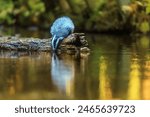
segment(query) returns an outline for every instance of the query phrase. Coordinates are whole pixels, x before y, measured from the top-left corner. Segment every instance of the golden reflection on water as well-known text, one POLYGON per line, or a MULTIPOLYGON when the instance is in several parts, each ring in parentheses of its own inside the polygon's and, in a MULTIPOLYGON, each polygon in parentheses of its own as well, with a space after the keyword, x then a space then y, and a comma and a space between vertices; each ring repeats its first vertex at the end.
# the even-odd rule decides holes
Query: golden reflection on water
POLYGON ((146 58, 145 63, 143 67, 143 72, 144 70, 143 75, 142 89, 142 95, 143 97, 142 98, 146 100, 146 99, 150 99, 150 56, 148 53, 145 58, 145 60, 146 58))
POLYGON ((0 99, 98 99, 103 100, 114 99, 150 99, 150 58, 149 47, 147 43, 149 41, 145 36, 144 39, 140 39, 135 42, 126 42, 115 37, 111 37, 109 38, 106 36, 97 41, 95 45, 93 45, 90 55, 86 54, 76 55, 70 55, 66 54, 58 55, 53 55, 49 53, 43 52, 39 53, 35 52, 31 53, 27 52, 5 52, 1 51, 0 56, 0 99))
POLYGON ((132 58, 131 60, 130 71, 128 89, 128 99, 141 99, 140 95, 141 89, 141 74, 140 70, 141 68, 140 67, 138 58, 132 58))
POLYGON ((16 91, 15 90, 14 82, 11 78, 9 81, 8 79, 8 94, 10 95, 14 95, 16 91))
POLYGON ((108 63, 106 59, 104 59, 106 58, 102 56, 100 57, 100 61, 99 68, 100 66, 99 71, 99 99, 112 99, 112 94, 110 93, 112 93, 110 85, 108 79, 107 73, 108 67, 107 69, 108 66, 107 65, 108 63))
MULTIPOLYGON (((27 53, 5 52, 1 52, 0 63, 1 64, 0 69, 0 86, 1 84, 0 93, 0 99, 11 99, 11 95, 13 99, 14 98, 17 98, 18 95, 18 98, 20 94, 24 94, 32 91, 36 89, 38 91, 42 90, 42 88, 45 89, 45 87, 49 87, 47 86, 52 84, 48 84, 42 79, 50 79, 50 74, 49 76, 45 75, 45 73, 47 74, 50 68, 49 67, 45 67, 45 65, 49 65, 50 63, 50 58, 49 54, 45 53, 40 53, 42 54, 36 53, 27 53), (41 83, 44 83, 45 85, 44 87, 41 83), (46 78, 47 77, 49 78, 46 78)), ((25 95, 25 96, 28 100, 27 95, 25 95)), ((50 83, 49 81, 48 83, 50 83)))

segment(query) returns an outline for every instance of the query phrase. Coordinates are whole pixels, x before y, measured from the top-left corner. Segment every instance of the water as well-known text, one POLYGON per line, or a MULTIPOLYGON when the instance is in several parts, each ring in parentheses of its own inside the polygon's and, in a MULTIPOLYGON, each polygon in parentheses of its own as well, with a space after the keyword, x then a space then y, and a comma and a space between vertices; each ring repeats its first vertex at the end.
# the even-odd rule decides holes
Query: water
POLYGON ((114 35, 105 35, 87 34, 88 39, 91 51, 90 54, 72 55, 67 55, 67 54, 56 56, 58 55, 52 55, 48 52, 20 52, 10 51, 12 52, 4 51, 0 51, 0 99, 98 99, 102 100, 111 99, 115 100, 116 99, 150 99, 150 36, 145 36, 131 37, 127 35, 116 36, 114 35))

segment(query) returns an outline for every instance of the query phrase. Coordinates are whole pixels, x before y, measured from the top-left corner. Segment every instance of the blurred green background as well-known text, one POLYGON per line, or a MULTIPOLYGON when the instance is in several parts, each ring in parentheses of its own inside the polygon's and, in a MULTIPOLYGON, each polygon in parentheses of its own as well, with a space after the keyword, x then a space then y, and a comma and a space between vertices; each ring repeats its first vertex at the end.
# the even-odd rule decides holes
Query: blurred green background
POLYGON ((0 41, 4 40, 6 42, 4 35, 8 35, 5 38, 9 40, 14 39, 18 39, 20 37, 32 37, 29 39, 44 38, 49 38, 49 27, 56 18, 66 15, 72 18, 72 19, 75 24, 75 32, 84 32, 89 43, 90 53, 81 53, 80 56, 76 55, 65 54, 59 55, 59 59, 53 59, 53 56, 48 52, 8 51, 0 50, 0 99, 99 99, 103 100, 110 99, 117 100, 115 99, 137 100, 141 99, 146 100, 150 99, 150 35, 148 34, 150 31, 150 0, 0 0, 0 41), (107 32, 105 33, 99 33, 100 32, 107 32), (93 31, 94 33, 88 33, 93 31), (11 37, 10 35, 16 35, 11 37), (58 72, 56 76, 54 74, 58 72))
POLYGON ((97 32, 118 31, 128 31, 135 32, 148 33, 150 29, 150 0, 0 0, 0 26, 12 26, 12 25, 24 27, 36 26, 40 28, 45 29, 49 28, 50 24, 58 17, 65 15, 70 16, 73 20, 74 21, 76 26, 76 30, 83 30, 93 32, 97 32))

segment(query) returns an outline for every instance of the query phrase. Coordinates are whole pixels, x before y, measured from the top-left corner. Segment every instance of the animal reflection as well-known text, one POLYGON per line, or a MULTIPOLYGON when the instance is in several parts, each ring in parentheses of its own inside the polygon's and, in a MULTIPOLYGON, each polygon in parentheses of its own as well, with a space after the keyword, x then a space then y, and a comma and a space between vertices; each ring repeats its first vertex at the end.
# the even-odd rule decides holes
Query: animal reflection
POLYGON ((72 79, 74 75, 73 76, 74 72, 73 67, 70 66, 72 66, 72 62, 71 64, 70 61, 66 59, 59 59, 59 58, 54 52, 52 55, 51 68, 51 72, 52 80, 54 84, 55 85, 56 85, 59 91, 63 93, 71 92, 67 90, 70 90, 70 85, 71 79, 72 79))

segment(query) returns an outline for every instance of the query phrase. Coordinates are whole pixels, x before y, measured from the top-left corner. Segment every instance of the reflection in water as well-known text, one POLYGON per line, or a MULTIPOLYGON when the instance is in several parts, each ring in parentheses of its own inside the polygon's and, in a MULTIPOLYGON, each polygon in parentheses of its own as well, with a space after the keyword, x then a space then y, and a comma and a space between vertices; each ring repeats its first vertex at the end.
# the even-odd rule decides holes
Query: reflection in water
POLYGON ((108 79, 107 73, 108 67, 107 69, 108 65, 107 67, 108 61, 107 63, 106 57, 105 59, 102 55, 100 58, 100 62, 99 75, 99 95, 100 95, 99 99, 112 99, 112 93, 110 85, 108 79))
MULTIPOLYGON (((33 91, 39 92, 37 91, 47 91, 51 89, 51 90, 53 89, 49 88, 53 86, 50 80, 50 75, 46 74, 50 72, 49 67, 50 62, 49 58, 50 58, 49 54, 45 53, 40 53, 40 54, 36 52, 31 53, 25 52, 17 52, 19 54, 14 54, 15 52, 9 52, 1 51, 0 54, 0 95, 0 99, 6 99, 12 96, 14 96, 11 98, 17 98, 21 94, 29 93, 33 91)), ((33 98, 28 98, 28 94, 27 96, 26 94, 24 99, 31 99, 33 98)))
POLYGON ((0 51, 0 99, 65 99, 102 99, 150 99, 150 51, 149 53, 150 45, 150 39, 148 36, 140 37, 119 36, 107 35, 96 35, 92 36, 88 35, 89 43, 91 50, 90 54, 80 54, 80 56, 64 54, 57 56, 57 55, 44 52, 36 53, 38 52, 16 52, 0 51))
POLYGON ((128 95, 128 99, 140 99, 141 85, 141 75, 139 61, 137 58, 132 58, 131 64, 130 68, 131 67, 130 75, 129 78, 129 82, 128 95))
POLYGON ((143 72, 144 70, 143 75, 142 89, 142 93, 143 99, 150 99, 150 54, 148 53, 147 55, 146 53, 145 60, 146 58, 145 63, 143 67, 143 72))
POLYGON ((51 67, 51 74, 53 83, 58 87, 59 91, 64 93, 68 92, 68 93, 70 92, 70 88, 69 86, 72 79, 74 75, 74 70, 72 66, 72 64, 68 64, 67 61, 65 64, 65 60, 63 60, 59 59, 57 55, 54 53, 52 54, 51 67))
POLYGON ((10 79, 8 81, 8 90, 7 88, 8 92, 9 95, 14 95, 16 91, 15 88, 14 80, 10 79))

